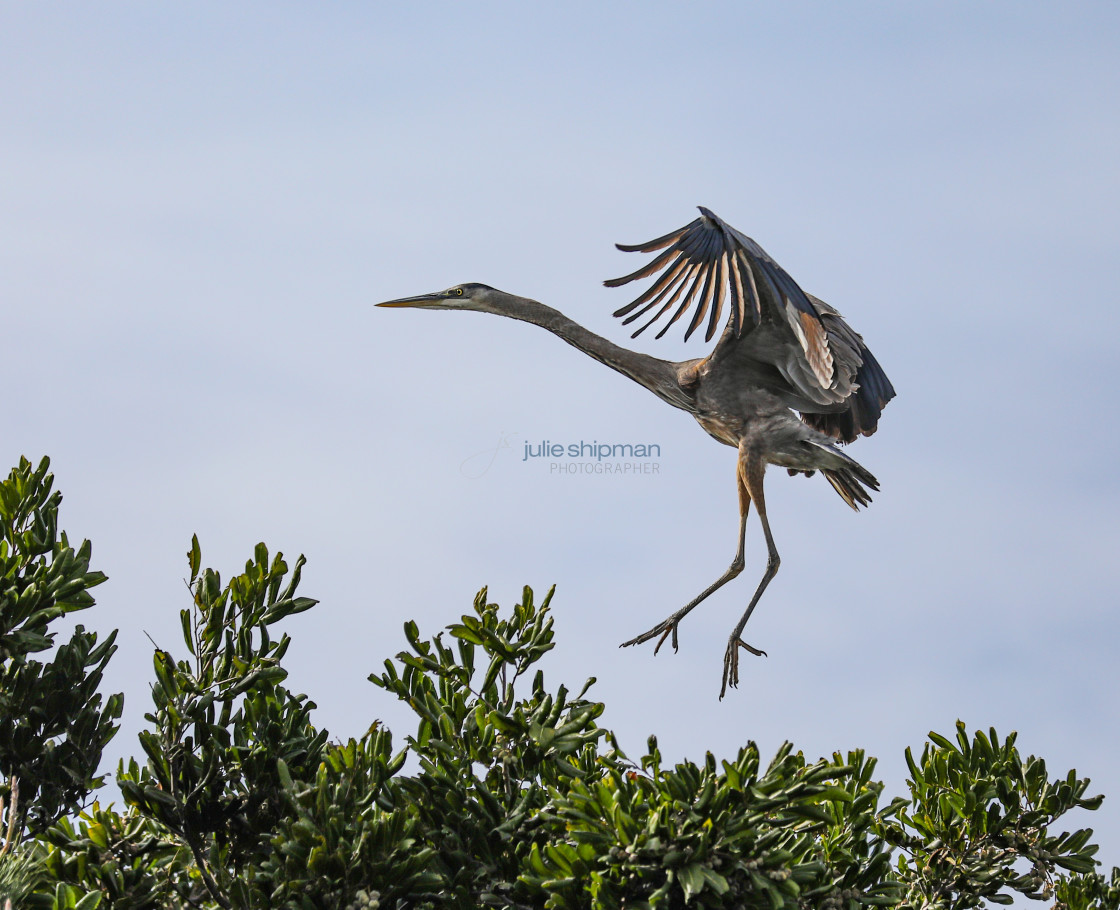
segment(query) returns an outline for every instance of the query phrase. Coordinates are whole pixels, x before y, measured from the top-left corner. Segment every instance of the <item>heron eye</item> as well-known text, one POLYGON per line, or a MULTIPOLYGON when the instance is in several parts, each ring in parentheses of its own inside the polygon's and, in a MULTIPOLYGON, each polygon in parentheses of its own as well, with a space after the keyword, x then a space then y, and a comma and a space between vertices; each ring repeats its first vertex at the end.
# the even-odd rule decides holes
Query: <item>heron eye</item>
POLYGON ((462 288, 456 288, 451 292, 455 296, 462 296, 464 292, 462 288))

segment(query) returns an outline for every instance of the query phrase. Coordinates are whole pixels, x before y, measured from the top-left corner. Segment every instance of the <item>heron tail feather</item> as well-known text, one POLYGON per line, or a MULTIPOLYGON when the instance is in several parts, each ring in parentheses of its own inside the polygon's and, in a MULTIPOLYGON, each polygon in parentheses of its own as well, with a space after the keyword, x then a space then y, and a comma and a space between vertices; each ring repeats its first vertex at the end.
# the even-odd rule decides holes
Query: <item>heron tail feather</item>
POLYGON ((821 468, 823 474, 843 500, 855 511, 870 504, 871 498, 868 488, 873 491, 879 491, 879 484, 876 478, 864 467, 834 445, 828 444, 819 444, 819 448, 828 452, 830 464, 821 468))

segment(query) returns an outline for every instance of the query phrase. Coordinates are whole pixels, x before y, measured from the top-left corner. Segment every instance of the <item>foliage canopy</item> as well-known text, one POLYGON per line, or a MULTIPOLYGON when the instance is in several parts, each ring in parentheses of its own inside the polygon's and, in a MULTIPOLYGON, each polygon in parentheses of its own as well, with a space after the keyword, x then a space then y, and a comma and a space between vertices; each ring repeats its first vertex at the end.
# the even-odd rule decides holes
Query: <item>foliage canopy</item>
POLYGON ((363 737, 339 742, 312 724, 313 702, 286 689, 283 659, 291 639, 276 628, 288 616, 314 607, 314 600, 296 595, 303 558, 291 565, 259 544, 242 572, 225 582, 203 563, 197 538, 188 552, 191 602, 181 613, 183 652, 153 652, 152 704, 140 740, 143 761, 122 761, 115 776, 125 802, 120 810, 88 801, 104 781, 95 772, 123 708, 123 698, 98 694, 116 632, 101 643, 79 625, 68 643, 56 646, 51 623, 94 602, 88 591, 105 577, 89 570, 89 541, 74 550, 57 530, 58 503, 45 458, 36 469, 24 460, 0 486, 0 830, 0 894, 22 908, 184 908, 543 907, 850 908, 885 906, 962 910, 1025 895, 1068 909, 1120 908, 1120 868, 1100 876, 1090 830, 1056 831, 1063 814, 1100 805, 1074 771, 1052 779, 1042 759, 1019 754, 1015 736, 958 727, 949 738, 932 732, 919 757, 908 751, 908 794, 885 803, 873 760, 859 749, 811 762, 787 743, 767 762, 751 742, 729 758, 666 763, 653 736, 637 761, 623 753, 587 683, 577 692, 547 684, 539 663, 554 644, 549 594, 539 603, 530 589, 505 612, 480 591, 470 612, 432 638, 405 622, 406 647, 369 680, 415 712, 416 728, 396 750, 390 732, 375 721, 363 737), (34 658, 54 648, 51 662, 34 658))

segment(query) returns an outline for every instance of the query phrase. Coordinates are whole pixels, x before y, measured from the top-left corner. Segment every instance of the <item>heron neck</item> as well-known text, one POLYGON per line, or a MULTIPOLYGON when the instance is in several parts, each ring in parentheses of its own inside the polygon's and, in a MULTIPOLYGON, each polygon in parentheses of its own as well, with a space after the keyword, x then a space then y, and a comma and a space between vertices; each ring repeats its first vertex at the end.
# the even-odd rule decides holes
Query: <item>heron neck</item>
POLYGON ((504 315, 542 327, 593 358, 636 381, 673 406, 689 410, 687 397, 682 391, 675 364, 621 347, 583 327, 557 310, 534 300, 510 295, 509 306, 502 309, 504 315))

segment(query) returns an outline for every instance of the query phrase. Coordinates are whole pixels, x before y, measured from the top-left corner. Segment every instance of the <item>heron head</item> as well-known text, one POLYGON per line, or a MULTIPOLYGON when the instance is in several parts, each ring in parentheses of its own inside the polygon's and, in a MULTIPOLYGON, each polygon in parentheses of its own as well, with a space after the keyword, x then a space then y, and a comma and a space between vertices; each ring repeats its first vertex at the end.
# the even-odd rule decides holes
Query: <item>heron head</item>
POLYGON ((494 288, 478 283, 467 283, 453 286, 441 291, 382 302, 375 305, 385 307, 403 307, 470 310, 488 310, 487 305, 493 295, 500 294, 494 288))

